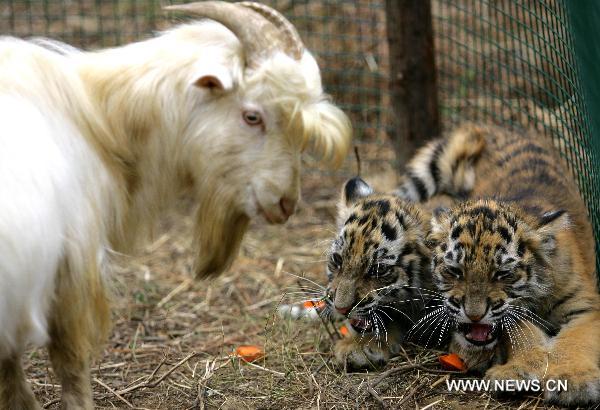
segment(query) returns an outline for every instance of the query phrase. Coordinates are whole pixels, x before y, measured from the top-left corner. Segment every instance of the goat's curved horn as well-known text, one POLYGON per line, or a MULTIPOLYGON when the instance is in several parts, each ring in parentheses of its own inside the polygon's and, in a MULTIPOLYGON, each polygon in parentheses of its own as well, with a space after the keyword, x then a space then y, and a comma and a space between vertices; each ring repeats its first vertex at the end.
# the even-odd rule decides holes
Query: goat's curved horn
POLYGON ((298 32, 294 25, 288 20, 278 11, 268 6, 252 1, 242 1, 244 2, 235 3, 253 10, 260 14, 276 26, 281 31, 285 38, 284 41, 284 50, 288 55, 297 60, 301 59, 304 49, 304 45, 298 32))
POLYGON ((236 4, 219 1, 205 1, 164 7, 165 10, 185 12, 214 20, 224 25, 236 35, 244 48, 246 63, 249 67, 256 67, 262 59, 275 51, 284 49, 281 33, 271 21, 252 9, 236 4))

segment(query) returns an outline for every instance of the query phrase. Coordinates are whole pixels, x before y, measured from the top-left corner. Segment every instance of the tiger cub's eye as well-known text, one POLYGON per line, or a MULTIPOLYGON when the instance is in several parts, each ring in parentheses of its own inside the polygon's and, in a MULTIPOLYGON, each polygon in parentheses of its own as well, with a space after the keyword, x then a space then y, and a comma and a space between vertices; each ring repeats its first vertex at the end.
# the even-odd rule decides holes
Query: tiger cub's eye
POLYGON ((463 273, 461 269, 454 266, 447 266, 446 269, 447 272, 451 275, 457 278, 461 278, 463 275, 463 273))
POLYGON ((500 270, 495 273, 493 278, 497 280, 503 280, 512 279, 514 276, 513 272, 509 270, 500 270))
POLYGON ((379 276, 383 276, 389 273, 392 267, 388 265, 382 264, 374 264, 369 267, 368 272, 367 272, 369 276, 377 277, 379 276))
POLYGON ((341 267, 342 263, 342 258, 340 254, 338 253, 333 253, 329 261, 329 268, 332 272, 337 270, 341 267))

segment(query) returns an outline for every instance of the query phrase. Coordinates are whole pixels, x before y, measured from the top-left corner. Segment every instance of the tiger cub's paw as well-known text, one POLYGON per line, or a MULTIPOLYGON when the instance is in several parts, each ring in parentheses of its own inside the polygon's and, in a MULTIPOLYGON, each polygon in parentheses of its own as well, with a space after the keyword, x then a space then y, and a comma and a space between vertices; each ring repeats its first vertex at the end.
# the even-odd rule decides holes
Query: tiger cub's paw
POLYGON ((577 366, 557 365, 550 368, 546 377, 546 388, 544 394, 545 400, 551 403, 566 407, 596 404, 600 403, 600 369, 596 366, 577 366))
POLYGON ((360 344, 358 341, 350 337, 345 337, 335 343, 334 350, 335 357, 338 364, 348 370, 374 369, 384 366, 390 358, 390 351, 383 346, 379 346, 375 343, 360 344))
POLYGON ((486 379, 495 380, 541 380, 548 365, 547 357, 547 353, 541 349, 533 349, 518 357, 510 359, 506 364, 501 364, 495 365, 486 371, 485 375, 486 379))
MULTIPOLYGON (((496 365, 487 370, 485 374, 485 379, 490 380, 493 382, 498 381, 497 382, 527 380, 540 380, 540 376, 536 372, 531 369, 527 369, 519 365, 519 363, 508 363, 501 365, 496 365)), ((524 383, 523 386, 527 386, 530 384, 524 383)), ((502 393, 500 390, 496 393, 502 393)), ((522 390, 526 392, 526 389, 522 390)))

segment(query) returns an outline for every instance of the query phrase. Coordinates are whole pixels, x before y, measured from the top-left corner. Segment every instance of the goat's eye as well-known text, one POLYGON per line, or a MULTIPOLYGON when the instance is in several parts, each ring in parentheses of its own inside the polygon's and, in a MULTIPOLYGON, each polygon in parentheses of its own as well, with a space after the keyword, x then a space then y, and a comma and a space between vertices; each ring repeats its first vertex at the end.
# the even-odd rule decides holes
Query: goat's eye
POLYGON ((244 121, 249 125, 254 126, 262 125, 263 122, 261 114, 257 111, 244 111, 243 114, 244 121))

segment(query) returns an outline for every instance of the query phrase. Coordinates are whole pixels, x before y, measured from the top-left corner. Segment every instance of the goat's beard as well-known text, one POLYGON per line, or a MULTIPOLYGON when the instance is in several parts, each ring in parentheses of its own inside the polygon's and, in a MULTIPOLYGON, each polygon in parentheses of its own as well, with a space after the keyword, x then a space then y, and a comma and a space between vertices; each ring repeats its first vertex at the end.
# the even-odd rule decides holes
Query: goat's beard
POLYGON ((196 249, 195 270, 196 278, 216 277, 230 267, 239 251, 240 245, 250 220, 246 214, 235 206, 235 201, 239 193, 224 192, 218 188, 208 192, 204 191, 196 212, 196 223, 194 229, 194 249, 196 249))

